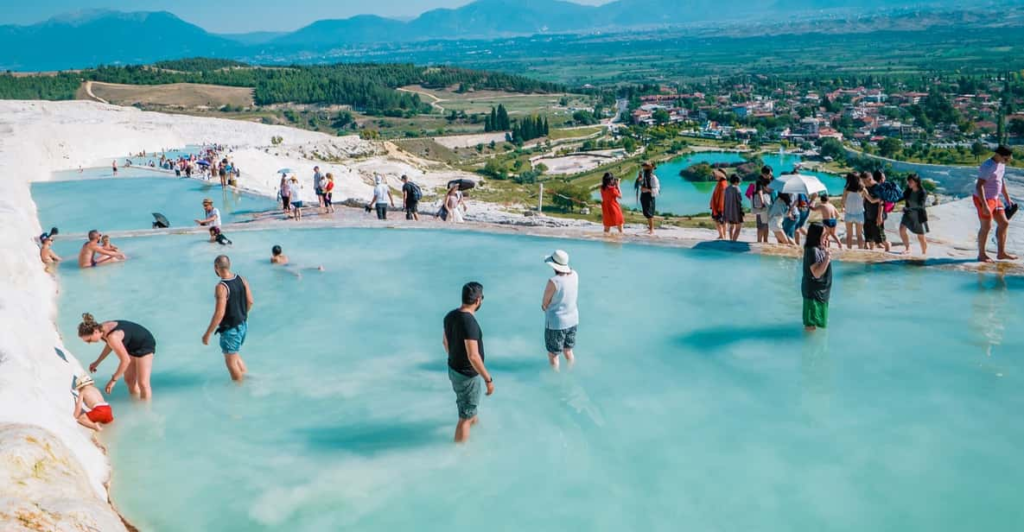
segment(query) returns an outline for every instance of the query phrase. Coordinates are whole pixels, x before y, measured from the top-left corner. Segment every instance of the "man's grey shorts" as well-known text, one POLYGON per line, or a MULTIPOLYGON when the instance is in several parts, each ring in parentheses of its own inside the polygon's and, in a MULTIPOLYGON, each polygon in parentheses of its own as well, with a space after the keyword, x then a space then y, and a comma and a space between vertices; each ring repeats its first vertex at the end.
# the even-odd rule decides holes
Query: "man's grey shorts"
POLYGON ((559 330, 545 329, 545 342, 548 353, 558 354, 575 347, 576 341, 577 325, 567 329, 559 330))
POLYGON ((460 419, 470 419, 476 416, 482 393, 484 387, 483 380, 480 376, 468 377, 450 368, 448 369, 449 376, 456 399, 460 419))

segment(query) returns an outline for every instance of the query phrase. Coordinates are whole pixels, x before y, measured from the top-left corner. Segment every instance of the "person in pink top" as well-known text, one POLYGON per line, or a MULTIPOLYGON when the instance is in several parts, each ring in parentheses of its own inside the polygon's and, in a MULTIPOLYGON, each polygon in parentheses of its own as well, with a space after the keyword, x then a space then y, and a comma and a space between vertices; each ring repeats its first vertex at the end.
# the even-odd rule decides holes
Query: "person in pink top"
POLYGON ((992 157, 981 165, 973 199, 975 205, 977 209, 980 222, 980 229, 978 235, 979 262, 992 262, 986 251, 987 243, 993 219, 997 225, 996 233, 998 249, 997 259, 1002 260, 1016 260, 1018 257, 1009 253, 1005 250, 1009 223, 1004 204, 1000 196, 1004 196, 1007 205, 1014 205, 1004 184, 1005 165, 1013 159, 1013 151, 1005 146, 999 146, 992 157))

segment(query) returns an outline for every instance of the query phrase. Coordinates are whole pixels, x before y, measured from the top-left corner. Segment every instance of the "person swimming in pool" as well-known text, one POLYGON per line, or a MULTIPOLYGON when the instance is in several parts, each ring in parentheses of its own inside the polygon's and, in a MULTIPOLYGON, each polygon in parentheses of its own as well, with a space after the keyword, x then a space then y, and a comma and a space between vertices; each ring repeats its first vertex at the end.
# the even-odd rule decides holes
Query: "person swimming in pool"
POLYGON ((276 245, 272 247, 271 264, 280 265, 286 265, 290 262, 286 254, 285 256, 282 249, 280 245, 276 245))
POLYGON ((119 252, 119 248, 111 243, 109 235, 102 235, 100 241, 101 246, 108 251, 119 252))
POLYGON ((105 249, 100 243, 101 235, 99 231, 94 229, 88 232, 88 241, 83 244, 79 254, 79 266, 82 268, 89 268, 126 260, 127 258, 122 252, 105 249))
POLYGON ((110 405, 106 403, 102 394, 94 384, 92 377, 88 375, 76 377, 75 384, 75 390, 76 400, 73 415, 79 424, 96 431, 103 431, 102 425, 111 423, 114 419, 110 405))
POLYGON ((105 388, 105 393, 110 394, 118 380, 123 376, 130 394, 137 395, 144 400, 149 400, 152 396, 150 378, 156 346, 156 341, 151 332, 141 325, 125 320, 117 320, 98 323, 90 313, 84 313, 78 328, 79 338, 88 343, 104 342, 105 346, 96 360, 89 365, 89 371, 94 374, 100 365, 112 351, 118 358, 120 363, 105 388))

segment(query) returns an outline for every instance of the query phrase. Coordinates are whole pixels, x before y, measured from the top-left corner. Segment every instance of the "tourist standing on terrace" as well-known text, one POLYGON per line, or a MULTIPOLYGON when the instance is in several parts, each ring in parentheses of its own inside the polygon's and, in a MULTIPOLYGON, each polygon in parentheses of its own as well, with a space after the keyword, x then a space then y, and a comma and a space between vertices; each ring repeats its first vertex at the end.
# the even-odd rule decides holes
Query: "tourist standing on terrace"
POLYGON ((622 197, 619 185, 619 180, 610 173, 606 172, 602 179, 601 191, 602 203, 602 219, 605 234, 610 233, 610 229, 615 226, 618 230, 619 234, 623 234, 624 217, 618 199, 622 197))
POLYGON ((725 205, 725 196, 726 190, 729 186, 726 174, 720 169, 714 169, 713 174, 717 179, 710 203, 711 216, 715 223, 718 234, 718 239, 723 240, 727 238, 726 222, 724 217, 725 205))
POLYGON ((900 233, 904 247, 903 254, 911 254, 909 232, 914 233, 917 237, 921 250, 922 255, 927 255, 927 240, 925 235, 929 232, 926 206, 927 194, 924 190, 919 175, 911 173, 907 178, 907 188, 904 192, 903 201, 906 203, 900 226, 900 233))
POLYGON ((418 185, 409 180, 408 175, 404 175, 400 178, 403 184, 402 188, 403 198, 403 204, 406 214, 406 220, 412 220, 419 221, 418 214, 418 204, 422 196, 422 192, 418 185))
POLYGON ((493 381, 484 364, 485 357, 482 331, 475 317, 482 305, 484 299, 483 286, 476 282, 469 282, 462 289, 462 305, 446 315, 443 321, 444 328, 443 345, 448 357, 449 378, 456 397, 459 420, 455 431, 454 442, 463 443, 469 439, 471 426, 478 422, 477 412, 482 392, 482 385, 486 385, 486 395, 491 396, 494 391, 493 381))
POLYGON ((326 213, 325 206, 326 208, 323 186, 322 179, 323 181, 323 176, 318 165, 313 168, 313 178, 314 190, 317 197, 319 213, 322 214, 326 213))
POLYGON ((802 293, 803 299, 803 323, 806 331, 813 331, 819 328, 827 328, 829 311, 829 304, 832 281, 831 253, 824 246, 824 226, 814 223, 809 226, 805 243, 803 263, 802 293))
POLYGON ((334 178, 331 173, 327 173, 323 183, 323 202, 327 213, 334 213, 335 209, 333 205, 333 192, 335 187, 334 178))
POLYGON ((647 220, 648 228, 648 234, 654 235, 654 219, 656 211, 656 199, 660 192, 660 183, 657 176, 654 173, 655 167, 653 163, 649 162, 644 162, 638 176, 635 186, 639 194, 639 201, 641 205, 643 214, 647 220))
POLYGON ((795 245, 794 241, 786 234, 785 227, 786 220, 791 219, 791 205, 792 203, 790 195, 784 193, 779 195, 772 204, 768 213, 769 222, 768 220, 769 229, 774 233, 779 244, 790 245, 795 245))
POLYGON ((822 192, 819 196, 819 200, 817 205, 813 209, 821 215, 821 222, 825 228, 824 244, 826 248, 830 246, 830 241, 834 240, 841 251, 842 243, 837 235, 837 231, 839 212, 837 208, 831 203, 830 198, 827 192, 822 192))
POLYGON ((973 199, 978 212, 980 227, 978 235, 978 261, 983 262, 993 261, 987 254, 986 249, 993 219, 997 223, 996 235, 998 250, 997 259, 1002 260, 1016 260, 1017 256, 1011 254, 1006 251, 1006 245, 1009 222, 1005 209, 1007 205, 1014 205, 1005 186, 1004 177, 1006 164, 1012 161, 1013 153, 1007 146, 999 146, 992 157, 981 165, 973 199), (1000 194, 1006 199, 1006 205, 1001 201, 1000 194))
POLYGON ((209 345, 210 336, 215 332, 220 335, 219 344, 223 354, 226 366, 233 381, 241 382, 248 370, 239 352, 246 339, 247 333, 247 316, 254 303, 250 288, 246 280, 232 272, 230 258, 225 255, 219 255, 214 262, 215 273, 220 279, 215 288, 215 309, 209 325, 201 340, 204 345, 209 345))
POLYGON ((375 178, 374 195, 370 203, 375 207, 378 220, 387 220, 388 203, 394 208, 394 202, 392 194, 387 184, 383 182, 382 176, 377 175, 375 178))
POLYGON ((734 242, 738 241, 742 228, 744 215, 743 210, 743 196, 739 188, 740 178, 736 175, 732 175, 729 180, 730 186, 726 189, 723 215, 727 228, 729 239, 734 242))
POLYGON ((859 176, 855 173, 849 173, 846 177, 846 184, 841 201, 843 209, 843 216, 846 228, 846 243, 848 249, 853 249, 853 241, 855 235, 858 248, 863 250, 865 246, 863 231, 865 218, 864 213, 864 207, 865 203, 861 194, 863 187, 859 176))
POLYGON ((292 193, 288 179, 286 175, 282 175, 281 181, 279 187, 279 197, 282 202, 283 211, 286 216, 290 216, 291 208, 290 204, 291 200, 291 195, 292 193))
MULTIPOLYGON (((884 247, 885 252, 890 252, 890 245, 886 238, 884 224, 886 217, 884 203, 880 196, 879 183, 870 173, 862 172, 861 179, 864 189, 860 192, 863 199, 865 221, 864 230, 865 238, 868 248, 884 247)), ((878 172, 879 177, 882 172, 878 172)))
POLYGON ((138 395, 141 399, 148 400, 152 395, 150 381, 153 359, 157 343, 151 332, 141 325, 125 320, 118 320, 99 323, 88 312, 82 315, 83 320, 78 327, 78 335, 85 343, 94 343, 102 341, 105 345, 98 358, 89 365, 89 371, 94 374, 100 365, 112 351, 119 360, 119 365, 105 387, 105 393, 109 395, 117 382, 123 375, 130 395, 138 395))
POLYGON ((757 236, 756 243, 768 243, 769 233, 769 210, 771 203, 770 193, 768 191, 766 182, 759 180, 755 185, 754 193, 751 199, 752 205, 752 212, 756 217, 757 236))
POLYGON ((574 363, 573 349, 575 345, 579 316, 577 303, 579 278, 577 273, 569 267, 569 255, 564 250, 556 250, 553 254, 545 259, 545 263, 555 271, 555 276, 549 279, 546 285, 542 300, 541 310, 545 313, 545 343, 551 367, 557 371, 559 367, 559 355, 563 353, 570 368, 574 363))

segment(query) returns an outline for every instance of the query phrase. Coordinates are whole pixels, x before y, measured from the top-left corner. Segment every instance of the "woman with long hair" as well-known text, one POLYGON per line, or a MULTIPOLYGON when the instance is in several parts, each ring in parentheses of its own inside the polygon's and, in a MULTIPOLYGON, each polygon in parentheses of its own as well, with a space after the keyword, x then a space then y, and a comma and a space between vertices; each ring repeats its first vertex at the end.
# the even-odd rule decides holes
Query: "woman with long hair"
POLYGON ((927 242, 926 235, 929 231, 926 207, 927 194, 924 190, 919 175, 911 173, 907 178, 907 188, 904 192, 903 199, 905 203, 905 207, 900 226, 900 233, 904 247, 903 254, 910 254, 910 240, 908 232, 914 233, 917 237, 921 250, 922 255, 927 255, 927 242))
POLYGON ((787 235, 784 228, 784 222, 790 215, 790 211, 792 203, 791 196, 785 193, 781 193, 772 204, 768 214, 769 216, 769 229, 774 233, 779 244, 790 245, 795 245, 794 240, 787 235))
POLYGON ((619 180, 610 173, 605 173, 602 179, 601 189, 602 207, 602 218, 605 234, 610 233, 610 229, 615 226, 618 230, 619 234, 623 234, 624 218, 621 208, 619 204, 619 200, 622 196, 619 184, 619 180))
POLYGON ((846 183, 841 201, 846 229, 846 244, 848 249, 853 249, 853 240, 855 235, 858 248, 864 250, 865 246, 863 231, 864 225, 864 203, 861 194, 863 186, 857 173, 849 173, 846 177, 846 183))
POLYGON ((90 313, 82 314, 83 321, 78 325, 78 336, 86 343, 103 342, 105 345, 99 357, 89 365, 89 371, 95 373, 105 358, 112 352, 118 357, 120 363, 105 387, 105 393, 109 395, 117 382, 123 375, 130 394, 139 396, 142 400, 149 400, 152 395, 150 380, 153 359, 156 347, 156 341, 152 334, 143 326, 126 320, 117 320, 98 323, 90 313))
POLYGON ((803 306, 802 316, 805 330, 813 331, 819 328, 827 328, 828 320, 830 294, 832 283, 831 255, 825 246, 824 227, 814 222, 808 229, 804 249, 802 286, 803 306))

